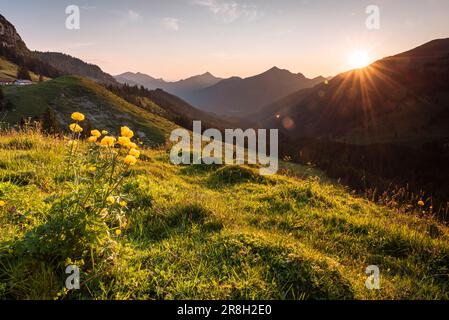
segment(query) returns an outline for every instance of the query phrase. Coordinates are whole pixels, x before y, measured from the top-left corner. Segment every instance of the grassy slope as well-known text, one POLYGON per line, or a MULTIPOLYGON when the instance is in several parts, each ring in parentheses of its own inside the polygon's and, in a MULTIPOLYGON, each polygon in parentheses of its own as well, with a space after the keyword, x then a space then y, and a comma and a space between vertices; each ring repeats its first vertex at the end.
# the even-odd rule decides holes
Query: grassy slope
POLYGON ((22 117, 38 117, 42 115, 49 105, 57 111, 60 122, 67 124, 65 119, 69 119, 71 113, 75 110, 82 112, 89 118, 93 126, 114 132, 120 124, 130 125, 143 137, 157 144, 164 142, 167 135, 176 125, 162 117, 143 110, 121 99, 93 81, 79 77, 70 76, 59 78, 32 86, 22 87, 9 86, 4 88, 7 98, 11 100, 15 107, 13 111, 7 113, 5 121, 11 123, 18 123, 22 117))
MULTIPOLYGON (((2 57, 0 57, 0 78, 4 79, 15 80, 17 79, 17 75, 18 67, 17 65, 6 60, 2 57)), ((32 72, 30 72, 30 73, 32 80, 37 82, 39 79, 39 75, 36 74, 32 72)), ((43 78, 46 79, 48 78, 43 78)))
MULTIPOLYGON (((289 165, 290 172, 300 172, 302 178, 275 176, 268 179, 255 177, 240 182, 238 177, 226 182, 216 169, 200 167, 177 167, 169 164, 167 153, 148 149, 129 179, 135 189, 152 196, 152 208, 130 212, 130 226, 117 240, 131 251, 131 258, 112 266, 118 270, 108 275, 100 286, 91 279, 84 283, 82 293, 86 298, 143 299, 153 298, 164 299, 182 298, 263 299, 337 298, 378 299, 397 298, 422 299, 449 298, 448 266, 449 262, 449 229, 430 219, 404 215, 351 196, 342 188, 312 177, 306 168, 289 165), (373 263, 381 268, 381 291, 370 291, 365 288, 365 268, 373 263)), ((4 253, 10 244, 21 241, 26 233, 47 222, 45 199, 57 191, 64 148, 63 143, 36 135, 0 135, 0 183, 0 199, 7 200, 9 209, 0 210, 0 253, 4 253)), ((12 268, 4 257, 0 262, 0 297, 27 298, 53 298, 63 285, 65 277, 64 270, 49 270, 42 264, 24 280, 24 271, 17 267, 12 268)))

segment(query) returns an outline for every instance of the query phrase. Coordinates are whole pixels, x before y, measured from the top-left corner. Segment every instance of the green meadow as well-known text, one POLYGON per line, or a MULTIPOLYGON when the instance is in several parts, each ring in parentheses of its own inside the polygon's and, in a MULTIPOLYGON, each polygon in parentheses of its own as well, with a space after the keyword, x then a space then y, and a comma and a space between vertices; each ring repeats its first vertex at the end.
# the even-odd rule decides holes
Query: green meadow
MULTIPOLYGON (((174 166, 169 161, 169 151, 163 149, 143 149, 138 163, 127 172, 119 191, 129 202, 124 212, 127 223, 118 232, 97 218, 73 211, 69 217, 58 212, 58 199, 69 195, 74 178, 65 169, 64 159, 67 152, 67 140, 46 137, 32 130, 18 132, 10 131, 0 134, 0 237, 0 299, 449 299, 449 229, 424 213, 404 213, 371 203, 328 179, 315 169, 284 162, 280 174, 273 176, 260 176, 257 168, 242 166, 174 166), (65 290, 65 267, 71 264, 79 265, 81 289, 65 290), (380 268, 380 290, 368 290, 365 285, 367 277, 365 270, 371 264, 380 268)), ((80 81, 74 77, 45 83, 49 98, 57 81, 80 81)), ((27 105, 26 94, 15 97, 15 105, 27 105)), ((87 143, 81 143, 82 150, 88 148, 87 143)), ((15 88, 7 94, 13 98, 15 88)))

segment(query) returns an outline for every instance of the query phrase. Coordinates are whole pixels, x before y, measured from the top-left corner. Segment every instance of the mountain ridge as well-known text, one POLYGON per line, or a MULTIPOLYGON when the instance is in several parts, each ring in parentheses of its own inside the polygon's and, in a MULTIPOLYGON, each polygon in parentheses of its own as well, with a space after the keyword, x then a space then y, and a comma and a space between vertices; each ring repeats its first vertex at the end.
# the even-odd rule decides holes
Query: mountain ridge
POLYGON ((67 54, 62 53, 58 52, 45 52, 33 51, 32 54, 40 60, 60 70, 63 74, 70 75, 80 76, 88 78, 96 81, 100 83, 108 85, 117 83, 115 79, 110 75, 102 70, 98 65, 87 63, 80 59, 67 54))
MULTIPOLYGON (((152 92, 145 92, 139 88, 132 88, 122 85, 96 65, 87 63, 77 58, 63 53, 30 51, 17 32, 14 26, 1 16, 3 22, 2 27, 6 35, 0 39, 9 43, 8 47, 0 46, 0 67, 8 70, 0 70, 0 75, 11 81, 16 79, 19 66, 26 66, 31 70, 30 75, 35 84, 29 88, 23 88, 9 87, 5 88, 9 109, 4 111, 6 121, 14 125, 22 119, 30 117, 39 119, 48 108, 55 109, 56 114, 61 112, 57 109, 67 104, 77 111, 76 100, 81 105, 85 102, 91 107, 97 107, 103 110, 103 113, 109 115, 108 119, 103 117, 103 121, 118 124, 114 119, 118 117, 107 109, 118 110, 125 113, 132 108, 135 115, 140 113, 134 110, 141 107, 143 119, 132 121, 144 132, 154 133, 158 128, 158 122, 163 126, 167 127, 169 122, 171 128, 178 126, 190 127, 192 122, 191 116, 208 124, 224 125, 228 122, 211 114, 197 109, 181 99, 163 91, 152 92), (43 71, 50 71, 51 75, 41 79, 43 83, 37 83, 43 71), (60 98, 65 95, 70 102, 60 98), (77 92, 81 95, 78 100, 76 96, 77 92), (22 98, 15 93, 22 93, 22 98), (81 101, 87 96, 87 101, 81 101), (155 103, 152 99, 157 99, 155 103), (16 43, 19 47, 15 47, 16 43)), ((160 142, 167 137, 157 132, 153 138, 160 142)), ((204 77, 214 77, 209 73, 204 73, 204 77)))
POLYGON ((274 104, 272 109, 265 107, 269 119, 261 124, 271 127, 277 127, 287 134, 297 136, 322 137, 331 136, 342 141, 356 135, 357 129, 361 139, 363 134, 367 143, 381 142, 380 137, 374 138, 376 130, 378 135, 385 134, 395 135, 390 129, 396 127, 398 137, 406 135, 410 131, 426 125, 424 121, 429 121, 429 112, 447 112, 443 102, 448 99, 439 96, 441 92, 449 92, 449 85, 446 79, 449 72, 449 39, 442 39, 429 42, 411 50, 378 60, 364 69, 347 71, 338 75, 329 81, 318 85, 305 95, 298 95, 299 99, 291 102, 287 109, 283 109, 278 102, 274 104), (410 124, 410 128, 400 128, 391 125, 388 131, 384 120, 402 115, 401 125, 410 124), (288 129, 282 124, 288 118, 296 124, 288 129), (368 139, 371 134, 373 139, 368 139))
POLYGON ((209 86, 213 85, 222 80, 221 78, 216 77, 209 72, 193 76, 177 81, 166 81, 161 78, 158 79, 147 74, 139 72, 134 73, 132 72, 126 72, 113 77, 120 83, 125 84, 142 86, 150 90, 161 89, 175 95, 182 96, 189 92, 205 88, 209 86))
POLYGON ((301 73, 294 74, 288 70, 279 68, 275 66, 257 75, 245 78, 235 77, 225 79, 210 87, 196 91, 184 97, 187 101, 201 109, 223 115, 241 117, 257 112, 261 108, 268 104, 284 97, 300 89, 313 87, 326 79, 322 77, 317 77, 313 79, 309 79, 301 73))

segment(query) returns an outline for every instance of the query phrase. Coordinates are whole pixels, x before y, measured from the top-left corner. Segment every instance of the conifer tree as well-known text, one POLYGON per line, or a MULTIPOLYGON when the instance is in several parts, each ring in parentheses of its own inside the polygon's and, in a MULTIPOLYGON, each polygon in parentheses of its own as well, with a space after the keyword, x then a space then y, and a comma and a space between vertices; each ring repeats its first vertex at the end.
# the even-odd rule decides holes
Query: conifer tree
POLYGON ((42 128, 43 132, 47 134, 54 135, 59 134, 61 131, 58 120, 57 121, 56 115, 53 109, 49 107, 48 107, 42 117, 42 122, 41 120, 42 128))
POLYGON ((19 66, 17 73, 17 78, 20 80, 32 80, 30 74, 28 70, 25 66, 19 66))

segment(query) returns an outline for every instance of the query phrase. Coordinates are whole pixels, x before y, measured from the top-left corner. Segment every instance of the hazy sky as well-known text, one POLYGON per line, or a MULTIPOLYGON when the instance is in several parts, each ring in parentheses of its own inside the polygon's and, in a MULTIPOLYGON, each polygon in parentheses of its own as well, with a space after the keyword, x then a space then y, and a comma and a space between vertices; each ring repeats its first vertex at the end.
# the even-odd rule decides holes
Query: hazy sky
POLYGON ((443 0, 218 0, 68 0, 0 0, 0 12, 15 25, 30 49, 64 52, 98 65, 113 75, 127 71, 140 72, 170 80, 174 80, 209 71, 215 75, 225 77, 236 75, 244 77, 260 73, 274 66, 304 73, 308 77, 333 75, 351 68, 348 60, 354 50, 367 50, 371 60, 405 51, 433 39, 449 37, 449 0, 443 0), (65 26, 65 8, 71 4, 81 7, 81 29, 69 31, 65 26), (368 16, 365 12, 367 5, 377 5, 380 10, 380 30, 368 30, 365 23, 368 16))

